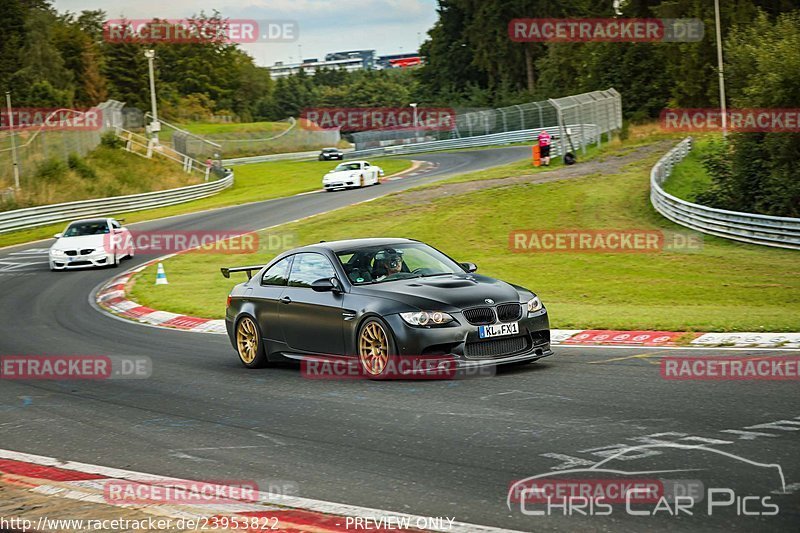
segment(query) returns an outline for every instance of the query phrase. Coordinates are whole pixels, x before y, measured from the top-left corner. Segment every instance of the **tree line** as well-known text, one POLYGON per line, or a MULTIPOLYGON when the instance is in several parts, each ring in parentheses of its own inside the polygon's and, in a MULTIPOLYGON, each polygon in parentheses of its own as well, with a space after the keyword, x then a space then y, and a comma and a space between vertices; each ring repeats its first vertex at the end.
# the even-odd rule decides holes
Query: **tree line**
MULTIPOLYGON (((713 2, 709 0, 621 0, 616 14, 612 0, 439 0, 438 19, 421 50, 425 63, 417 72, 417 97, 427 104, 502 106, 615 87, 622 95, 624 117, 629 121, 656 120, 666 108, 712 108, 720 106, 713 2), (649 43, 598 42, 522 43, 509 39, 508 22, 517 18, 605 18, 614 16, 633 18, 694 18, 702 20, 706 34, 699 42, 649 43)), ((800 3, 796 0, 727 0, 720 3, 728 107, 735 108, 797 109, 800 105, 800 3)), ((730 134, 728 142, 717 143, 705 163, 714 185, 700 197, 700 201, 721 208, 800 217, 800 134, 788 132, 763 132, 730 134)))
MULTIPOLYGON (((409 72, 351 72, 324 70, 311 75, 301 74, 273 82, 267 68, 257 66, 251 57, 235 43, 211 40, 199 42, 167 43, 147 43, 134 37, 114 42, 104 34, 105 11, 88 9, 79 13, 57 13, 50 0, 0 0, 0 88, 13 91, 14 107, 88 107, 112 98, 144 111, 150 108, 148 63, 143 51, 153 49, 158 57, 155 61, 159 111, 165 118, 176 120, 206 119, 212 115, 229 115, 237 121, 279 120, 298 115, 304 107, 325 105, 340 106, 407 105, 415 82, 409 72)), ((225 19, 215 11, 212 15, 200 14, 186 20, 199 27, 225 27, 225 19)))
MULTIPOLYGON (((467 107, 498 107, 613 87, 622 94, 624 116, 628 121, 653 120, 666 108, 698 108, 719 106, 713 1, 705 0, 610 0, 438 0, 438 19, 420 48, 425 64, 418 69, 357 72, 326 70, 271 80, 268 69, 258 66, 238 45, 225 42, 150 44, 133 40, 115 44, 104 38, 103 24, 107 14, 100 10, 58 14, 50 0, 0 0, 0 87, 12 90, 15 107, 89 107, 111 97, 143 110, 149 109, 148 67, 144 49, 156 49, 159 110, 166 119, 187 120, 227 114, 240 121, 277 120, 299 115, 305 107, 340 106, 405 106, 412 102, 432 106, 467 107), (514 18, 605 18, 614 16, 637 18, 700 18, 706 34, 699 42, 655 43, 589 42, 551 43, 521 43, 510 40, 507 24, 514 18)), ((793 108, 800 102, 800 9, 799 0, 733 0, 720 2, 729 106, 793 108)), ((720 146, 715 160, 708 163, 716 183, 703 199, 716 206, 798 216, 800 201, 800 141, 794 133, 752 133, 732 135, 731 142, 720 146)), ((217 12, 192 17, 196 24, 224 24, 224 18, 217 12)))

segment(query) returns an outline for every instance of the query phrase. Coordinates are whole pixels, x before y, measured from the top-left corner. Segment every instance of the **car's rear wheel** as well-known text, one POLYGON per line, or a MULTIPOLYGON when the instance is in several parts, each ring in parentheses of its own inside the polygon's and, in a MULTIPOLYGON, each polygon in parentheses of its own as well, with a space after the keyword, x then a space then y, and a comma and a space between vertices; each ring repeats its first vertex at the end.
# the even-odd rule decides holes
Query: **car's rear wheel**
POLYGON ((358 342, 358 351, 359 361, 366 377, 378 379, 387 376, 391 359, 394 352, 394 344, 388 327, 381 321, 375 318, 370 318, 363 323, 359 331, 358 342))
POLYGON ((240 360, 245 367, 252 368, 258 368, 264 366, 267 362, 261 335, 254 319, 249 316, 245 316, 237 322, 235 333, 236 347, 240 360))

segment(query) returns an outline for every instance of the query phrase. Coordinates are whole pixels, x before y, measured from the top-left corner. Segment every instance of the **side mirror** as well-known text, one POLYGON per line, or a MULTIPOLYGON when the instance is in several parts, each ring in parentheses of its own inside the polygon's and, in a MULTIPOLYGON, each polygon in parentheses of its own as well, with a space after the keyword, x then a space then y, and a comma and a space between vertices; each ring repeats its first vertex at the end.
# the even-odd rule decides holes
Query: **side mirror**
POLYGON ((469 262, 463 262, 459 265, 466 271, 470 273, 477 271, 477 265, 473 263, 469 262))
POLYGON ((58 239, 59 239, 64 235, 61 233, 57 233, 55 234, 54 234, 53 238, 58 239))
POLYGON ((312 282, 311 287, 315 292, 340 292, 341 288, 340 284, 337 278, 332 277, 330 278, 322 278, 312 282))

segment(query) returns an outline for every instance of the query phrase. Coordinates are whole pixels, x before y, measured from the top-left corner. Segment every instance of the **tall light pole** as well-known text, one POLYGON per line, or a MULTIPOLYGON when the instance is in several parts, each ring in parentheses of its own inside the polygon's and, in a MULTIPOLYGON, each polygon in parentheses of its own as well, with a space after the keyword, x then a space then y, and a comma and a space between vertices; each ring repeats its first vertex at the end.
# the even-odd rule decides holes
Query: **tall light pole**
POLYGON ((413 115, 414 137, 414 142, 418 141, 417 137, 418 137, 417 123, 418 121, 417 109, 418 103, 410 103, 409 105, 412 107, 413 111, 413 115))
POLYGON ((14 122, 13 113, 11 105, 11 95, 10 91, 6 91, 6 100, 9 119, 10 134, 12 155, 12 162, 14 181, 16 190, 20 190, 19 172, 19 168, 17 156, 14 128, 14 122))
POLYGON ((157 109, 157 101, 155 87, 154 64, 155 52, 152 48, 144 51, 145 56, 148 60, 149 76, 152 120, 150 125, 150 129, 152 136, 153 143, 157 146, 159 142, 158 133, 160 130, 160 124, 158 120, 157 109))
POLYGON ((725 91, 725 87, 721 30, 719 0, 715 0, 715 12, 716 36, 719 84, 721 117, 722 123, 722 129, 723 137, 727 137, 727 112, 725 91))

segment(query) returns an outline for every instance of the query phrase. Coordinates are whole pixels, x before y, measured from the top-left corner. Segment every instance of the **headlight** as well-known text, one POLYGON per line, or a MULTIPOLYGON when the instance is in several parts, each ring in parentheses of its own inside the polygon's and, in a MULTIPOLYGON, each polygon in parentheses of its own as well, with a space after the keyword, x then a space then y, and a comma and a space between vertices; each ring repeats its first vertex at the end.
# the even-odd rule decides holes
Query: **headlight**
POLYGON ((527 307, 528 313, 532 313, 541 309, 543 306, 539 298, 535 296, 527 302, 527 307))
POLYGON ((454 320, 452 316, 447 313, 439 311, 420 311, 416 312, 400 313, 401 318, 407 323, 414 326, 437 326, 446 324, 454 320))
POLYGON ((61 256, 65 255, 64 251, 63 250, 55 249, 51 249, 50 252, 51 255, 56 256, 61 256))

